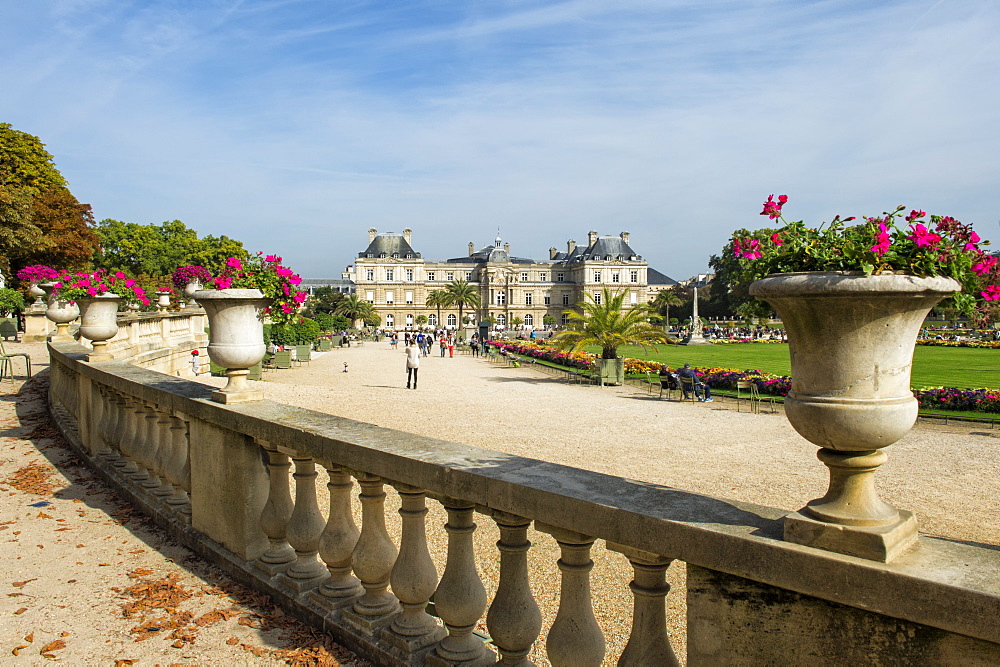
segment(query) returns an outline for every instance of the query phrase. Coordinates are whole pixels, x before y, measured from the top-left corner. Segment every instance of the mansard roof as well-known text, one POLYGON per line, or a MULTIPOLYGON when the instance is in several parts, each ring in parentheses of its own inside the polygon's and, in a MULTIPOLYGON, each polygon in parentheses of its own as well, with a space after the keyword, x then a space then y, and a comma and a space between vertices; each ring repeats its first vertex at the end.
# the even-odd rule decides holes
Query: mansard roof
POLYGON ((651 267, 647 267, 647 285, 675 285, 679 283, 677 281, 651 267))
POLYGON ((453 258, 446 260, 449 263, 501 263, 530 264, 540 263, 538 261, 526 258, 515 257, 508 254, 503 248, 494 246, 485 246, 471 255, 458 258, 453 258))
POLYGON ((395 254, 398 254, 399 258, 407 258, 408 255, 414 258, 421 258, 420 253, 415 252, 411 246, 406 240, 402 234, 388 232, 377 234, 366 249, 357 255, 362 258, 370 256, 376 258, 380 257, 384 253, 386 257, 391 257, 395 254))
POLYGON ((552 260, 556 262, 568 263, 580 260, 588 260, 601 261, 609 259, 626 261, 642 259, 620 236, 601 236, 596 239, 594 243, 588 246, 575 246, 571 252, 558 252, 552 260))

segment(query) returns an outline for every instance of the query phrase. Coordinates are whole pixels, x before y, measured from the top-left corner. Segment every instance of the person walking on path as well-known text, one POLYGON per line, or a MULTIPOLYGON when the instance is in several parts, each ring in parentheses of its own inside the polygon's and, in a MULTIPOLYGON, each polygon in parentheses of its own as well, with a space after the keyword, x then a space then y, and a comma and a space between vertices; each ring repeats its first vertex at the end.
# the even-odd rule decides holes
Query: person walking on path
POLYGON ((709 386, 703 382, 696 372, 692 369, 690 364, 684 364, 684 367, 678 371, 677 375, 681 378, 691 378, 693 381, 693 388, 697 399, 702 402, 713 402, 711 395, 711 390, 709 386))
POLYGON ((442 334, 439 341, 440 355, 441 359, 445 357, 447 346, 447 341, 444 334, 442 334))
POLYGON ((448 346, 449 358, 454 358, 455 340, 455 335, 450 335, 447 342, 448 346))
POLYGON ((414 391, 417 387, 417 380, 420 361, 420 352, 416 344, 415 337, 408 341, 404 350, 406 354, 407 381, 406 388, 411 388, 411 381, 414 391))

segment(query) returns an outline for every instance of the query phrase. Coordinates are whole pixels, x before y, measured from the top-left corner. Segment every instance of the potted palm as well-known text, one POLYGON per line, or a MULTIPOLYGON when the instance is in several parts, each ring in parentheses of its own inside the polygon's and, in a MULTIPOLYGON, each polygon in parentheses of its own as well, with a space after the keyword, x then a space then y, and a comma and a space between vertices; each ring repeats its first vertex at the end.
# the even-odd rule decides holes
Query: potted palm
POLYGON ((605 287, 599 300, 588 294, 587 300, 577 306, 579 310, 567 310, 567 328, 551 339, 558 349, 577 351, 589 345, 602 347, 600 357, 596 362, 602 384, 624 384, 624 359, 618 356, 618 347, 625 345, 638 345, 644 348, 656 348, 654 344, 667 342, 666 332, 646 322, 649 312, 647 304, 641 304, 625 310, 624 305, 625 292, 614 293, 605 287))
POLYGON ((818 457, 831 471, 828 493, 785 518, 785 540, 888 562, 917 541, 915 516, 881 501, 874 485, 874 471, 887 459, 883 449, 900 439, 912 427, 917 415, 917 404, 909 385, 914 344, 925 315, 942 299, 950 299, 955 307, 974 317, 988 317, 992 302, 1000 300, 1000 271, 996 259, 981 249, 985 242, 969 227, 949 217, 930 216, 916 209, 905 215, 905 207, 851 225, 856 218, 837 218, 817 228, 783 220, 782 212, 787 196, 767 200, 762 214, 784 223, 782 227, 751 234, 741 229, 731 241, 731 251, 740 264, 735 281, 749 286, 749 294, 768 303, 780 314, 786 328, 792 365, 792 386, 785 403, 787 419, 802 436, 820 447, 818 457))
POLYGON ((262 392, 249 389, 247 383, 248 369, 262 360, 266 350, 263 335, 263 319, 269 319, 278 325, 292 321, 307 295, 297 289, 302 279, 290 269, 282 265, 282 257, 258 253, 245 260, 233 257, 227 258, 224 271, 212 281, 216 289, 198 290, 192 295, 205 310, 209 321, 209 336, 208 353, 213 362, 225 368, 228 381, 226 387, 211 394, 213 400, 224 403, 244 402, 263 399, 262 392))

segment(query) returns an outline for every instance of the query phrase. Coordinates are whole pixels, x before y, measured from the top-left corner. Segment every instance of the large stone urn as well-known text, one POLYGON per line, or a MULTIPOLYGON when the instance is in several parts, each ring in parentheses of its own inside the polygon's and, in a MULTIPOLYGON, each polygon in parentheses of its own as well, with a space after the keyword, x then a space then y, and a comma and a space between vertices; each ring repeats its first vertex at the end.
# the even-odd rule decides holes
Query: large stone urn
POLYGON ((915 341, 924 318, 932 307, 961 288, 950 278, 901 275, 865 276, 857 272, 782 273, 752 283, 750 294, 771 304, 781 317, 787 332, 792 368, 792 386, 784 404, 787 418, 798 433, 821 448, 817 456, 830 470, 828 493, 785 518, 784 540, 888 563, 917 540, 917 523, 913 513, 895 508, 879 499, 874 483, 874 471, 888 459, 883 449, 902 438, 916 421, 918 405, 909 385, 915 341))
POLYGON ((111 293, 106 293, 95 297, 81 298, 77 301, 81 311, 80 335, 92 342, 93 351, 88 357, 88 361, 94 362, 115 360, 113 356, 107 352, 107 342, 118 333, 117 314, 119 306, 123 300, 121 296, 111 293))
POLYGON ((183 295, 189 299, 193 298, 195 292, 204 290, 202 284, 199 280, 193 280, 187 283, 183 290, 183 295))
POLYGON ((156 303, 158 312, 162 313, 167 311, 169 308, 171 303, 169 291, 156 291, 157 300, 156 303))
POLYGON ((266 350, 263 340, 263 324, 258 312, 271 303, 258 289, 226 289, 222 290, 203 290, 195 292, 194 297, 205 310, 209 320, 209 334, 208 353, 213 362, 227 369, 228 384, 222 389, 212 393, 212 400, 223 403, 247 402, 263 399, 263 392, 249 389, 247 382, 248 369, 262 360, 266 350))
POLYGON ((69 324, 78 318, 80 314, 80 309, 76 303, 59 297, 58 291, 53 291, 52 286, 42 285, 43 289, 48 293, 48 306, 45 313, 46 317, 56 325, 56 333, 52 338, 52 342, 73 342, 74 338, 68 334, 69 324))
POLYGON ((31 283, 26 292, 35 299, 29 306, 27 310, 30 312, 44 312, 47 307, 43 300, 43 298, 47 296, 46 290, 40 287, 38 283, 31 283))

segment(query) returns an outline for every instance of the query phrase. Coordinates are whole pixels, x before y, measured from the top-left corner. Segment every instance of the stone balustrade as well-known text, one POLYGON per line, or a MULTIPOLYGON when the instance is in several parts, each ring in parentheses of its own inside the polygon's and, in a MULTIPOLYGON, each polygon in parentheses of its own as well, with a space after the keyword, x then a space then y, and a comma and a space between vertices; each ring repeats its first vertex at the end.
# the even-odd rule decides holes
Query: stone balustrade
MULTIPOLYGON (((274 597, 287 611, 325 631, 373 664, 526 665, 533 649, 542 647, 552 665, 676 665, 665 624, 666 569, 674 559, 687 563, 688 664, 998 663, 1000 655, 1000 550, 921 536, 917 546, 888 565, 782 541, 783 510, 730 501, 383 428, 270 401, 229 405, 209 401, 211 388, 136 365, 160 359, 150 348, 124 355, 134 362, 86 363, 83 347, 50 343, 50 405, 57 424, 100 475, 178 539, 243 582, 274 597), (622 553, 621 568, 632 575, 633 621, 631 634, 622 656, 607 656, 590 582, 595 547, 622 553), (561 584, 558 612, 543 638, 543 619, 528 583, 531 525, 558 543, 561 584), (494 557, 499 563, 499 582, 490 601, 471 542, 479 521, 495 522, 500 534, 494 557), (436 563, 427 546, 428 503, 440 504, 447 515, 447 557, 436 563), (387 529, 385 507, 387 489, 401 498, 401 528, 395 536, 387 529), (351 509, 351 494, 360 492, 360 527, 351 509), (487 645, 476 631, 484 620, 492 641, 487 645)), ((183 339, 193 327, 150 318, 120 340, 148 346, 156 326, 164 340, 183 339)))

